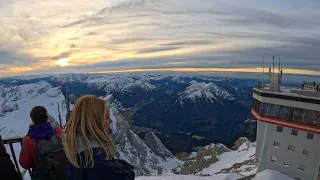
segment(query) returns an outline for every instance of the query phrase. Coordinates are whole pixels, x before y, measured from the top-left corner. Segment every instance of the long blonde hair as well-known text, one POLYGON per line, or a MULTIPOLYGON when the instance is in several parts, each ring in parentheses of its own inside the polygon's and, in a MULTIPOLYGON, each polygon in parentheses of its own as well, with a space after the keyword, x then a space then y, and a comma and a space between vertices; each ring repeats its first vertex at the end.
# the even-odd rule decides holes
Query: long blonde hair
POLYGON ((96 141, 102 150, 107 155, 105 159, 113 159, 116 154, 116 149, 114 144, 108 135, 107 129, 105 125, 106 109, 108 108, 104 100, 91 95, 87 95, 82 97, 76 102, 74 107, 70 118, 67 124, 65 129, 65 133, 63 137, 63 143, 65 152, 68 159, 74 166, 79 168, 83 166, 81 158, 78 158, 79 142, 79 138, 84 146, 85 160, 85 167, 89 166, 94 167, 93 156, 93 152, 90 140, 96 141))

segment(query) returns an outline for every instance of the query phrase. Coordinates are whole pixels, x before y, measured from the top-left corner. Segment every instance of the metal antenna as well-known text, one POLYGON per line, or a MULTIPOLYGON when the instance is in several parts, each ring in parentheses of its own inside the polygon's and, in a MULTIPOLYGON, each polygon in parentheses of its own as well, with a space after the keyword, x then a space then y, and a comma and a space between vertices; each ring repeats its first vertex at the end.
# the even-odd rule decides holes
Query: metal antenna
POLYGON ((262 85, 263 83, 263 89, 264 87, 264 72, 265 74, 264 67, 264 56, 263 58, 263 80, 262 85))
POLYGON ((278 69, 279 67, 278 72, 279 74, 280 70, 280 56, 279 58, 279 66, 278 69))
POLYGON ((274 60, 275 56, 273 56, 273 75, 274 73, 274 64, 275 58, 274 60))

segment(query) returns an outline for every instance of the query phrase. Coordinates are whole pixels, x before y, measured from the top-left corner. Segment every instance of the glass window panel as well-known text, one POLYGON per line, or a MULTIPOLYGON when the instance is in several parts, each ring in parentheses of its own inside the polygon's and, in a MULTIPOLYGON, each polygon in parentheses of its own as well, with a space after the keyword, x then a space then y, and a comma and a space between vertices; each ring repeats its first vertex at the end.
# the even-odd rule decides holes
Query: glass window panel
POLYGON ((289 120, 287 119, 289 115, 289 107, 285 106, 284 105, 283 112, 284 110, 283 114, 284 112, 283 119, 285 120, 289 120))
POLYGON ((316 111, 315 114, 315 116, 314 120, 313 125, 318 126, 320 127, 320 112, 316 111))
POLYGON ((286 160, 285 159, 284 166, 289 167, 290 165, 290 161, 286 160))
POLYGON ((279 126, 277 126, 277 132, 283 132, 283 127, 279 126))
POLYGON ((292 129, 292 133, 291 134, 295 136, 299 135, 298 134, 298 130, 294 129, 292 129))
POLYGON ((264 111, 265 116, 270 116, 270 110, 271 104, 266 104, 265 113, 264 111))
POLYGON ((271 107, 271 111, 270 116, 274 118, 278 117, 277 116, 277 110, 279 107, 279 105, 276 105, 272 104, 271 107))
POLYGON ((291 145, 288 146, 288 151, 293 152, 294 152, 295 147, 291 145))
POLYGON ((305 170, 305 166, 300 164, 299 165, 298 169, 302 171, 304 171, 305 170))
POLYGON ((280 142, 276 141, 274 141, 274 147, 280 147, 280 142))
POLYGON ((309 150, 305 149, 304 148, 302 154, 306 156, 309 156, 310 152, 309 150))
POLYGON ((308 132, 307 135, 307 139, 313 139, 314 135, 313 134, 308 132))
POLYGON ((294 108, 292 107, 288 107, 288 112, 286 118, 285 116, 285 120, 292 121, 293 121, 293 116, 294 108))
POLYGON ((315 111, 311 110, 305 110, 304 116, 303 123, 309 125, 313 125, 313 118, 315 114, 315 111))
POLYGON ((257 101, 256 112, 260 113, 260 106, 261 102, 259 101, 257 101))
POLYGON ((262 104, 261 108, 262 107, 261 111, 261 115, 265 116, 266 103, 262 103, 262 104))
POLYGON ((302 123, 302 121, 303 109, 299 108, 294 108, 294 114, 293 119, 295 122, 302 123))
POLYGON ((280 106, 278 110, 277 117, 277 118, 282 119, 284 118, 285 106, 280 106))
POLYGON ((277 158, 275 156, 271 156, 270 161, 276 162, 277 158))

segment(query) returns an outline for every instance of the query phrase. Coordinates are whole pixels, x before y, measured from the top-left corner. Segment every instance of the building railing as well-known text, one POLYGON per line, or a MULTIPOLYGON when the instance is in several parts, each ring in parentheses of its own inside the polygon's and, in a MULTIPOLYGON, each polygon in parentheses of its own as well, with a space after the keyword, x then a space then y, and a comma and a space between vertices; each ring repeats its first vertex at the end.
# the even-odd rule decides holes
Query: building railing
MULTIPOLYGON (((13 144, 18 143, 22 146, 22 141, 24 137, 18 136, 16 137, 4 138, 3 140, 4 144, 8 144, 10 148, 11 154, 11 156, 15 165, 16 169, 18 173, 21 178, 22 180, 23 178, 23 177, 26 171, 25 171, 22 173, 19 166, 17 159, 17 157, 14 150, 13 144)), ((28 172, 30 173, 30 171, 28 168, 28 172)))

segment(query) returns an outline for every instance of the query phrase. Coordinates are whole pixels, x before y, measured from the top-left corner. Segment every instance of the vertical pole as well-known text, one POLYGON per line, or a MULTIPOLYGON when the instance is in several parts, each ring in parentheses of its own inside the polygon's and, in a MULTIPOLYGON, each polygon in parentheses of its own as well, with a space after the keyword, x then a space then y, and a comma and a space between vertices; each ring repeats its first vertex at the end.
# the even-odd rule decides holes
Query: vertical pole
POLYGON ((17 171, 21 179, 22 179, 22 177, 20 169, 16 158, 12 143, 9 143, 10 148, 11 152, 11 154, 13 158, 16 168, 17 171))
POLYGON ((274 73, 274 64, 275 58, 274 60, 275 57, 273 55, 273 75, 274 73))
POLYGON ((264 89, 264 72, 265 74, 264 69, 264 56, 263 58, 263 81, 262 86, 264 89))

